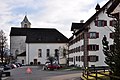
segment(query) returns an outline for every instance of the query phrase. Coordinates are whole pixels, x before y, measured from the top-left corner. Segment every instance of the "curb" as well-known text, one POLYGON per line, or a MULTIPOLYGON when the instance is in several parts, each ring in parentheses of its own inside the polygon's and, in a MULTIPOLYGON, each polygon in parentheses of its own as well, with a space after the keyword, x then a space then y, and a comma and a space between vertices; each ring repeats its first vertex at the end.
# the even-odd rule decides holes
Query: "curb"
POLYGON ((88 80, 82 76, 81 75, 81 80, 88 80))
POLYGON ((8 77, 2 77, 2 80, 8 80, 10 78, 8 77))

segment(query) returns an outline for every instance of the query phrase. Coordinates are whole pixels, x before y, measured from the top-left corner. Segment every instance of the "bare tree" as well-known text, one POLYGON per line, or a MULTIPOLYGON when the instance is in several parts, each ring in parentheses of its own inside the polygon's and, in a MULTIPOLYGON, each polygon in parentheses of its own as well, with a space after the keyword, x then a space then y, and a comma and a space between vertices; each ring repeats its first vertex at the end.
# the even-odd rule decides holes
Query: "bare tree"
POLYGON ((0 48, 1 60, 2 64, 3 62, 4 49, 6 47, 7 41, 6 43, 7 39, 4 32, 2 31, 4 30, 0 30, 0 48))

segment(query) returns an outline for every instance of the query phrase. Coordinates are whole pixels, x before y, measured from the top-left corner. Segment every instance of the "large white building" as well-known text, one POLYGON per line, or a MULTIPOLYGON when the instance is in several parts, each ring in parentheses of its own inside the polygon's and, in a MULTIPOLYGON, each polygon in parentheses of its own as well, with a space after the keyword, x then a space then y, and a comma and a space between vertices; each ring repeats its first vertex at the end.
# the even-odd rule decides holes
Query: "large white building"
POLYGON ((50 56, 57 57, 59 53, 59 48, 62 47, 68 43, 68 39, 61 33, 57 30, 53 28, 30 28, 31 24, 28 20, 26 16, 25 16, 24 20, 21 23, 21 28, 13 27, 11 28, 10 37, 10 47, 11 53, 12 53, 15 58, 16 56, 16 61, 23 64, 45 64, 45 61, 46 63, 48 57, 50 56))
POLYGON ((109 45, 111 46, 113 42, 112 35, 112 31, 114 31, 114 28, 112 26, 113 20, 114 22, 113 18, 108 17, 107 13, 106 15, 106 10, 109 8, 112 3, 113 0, 109 0, 101 9, 99 4, 97 4, 97 5, 95 9, 96 9, 96 13, 91 17, 84 23, 72 23, 71 31, 73 31, 73 35, 69 40, 69 65, 73 65, 71 64, 78 66, 83 67, 81 66, 88 67, 89 67, 93 65, 98 66, 106 66, 105 61, 104 63, 105 59, 105 56, 103 52, 102 40, 104 35, 106 35, 108 42, 109 40, 109 45))

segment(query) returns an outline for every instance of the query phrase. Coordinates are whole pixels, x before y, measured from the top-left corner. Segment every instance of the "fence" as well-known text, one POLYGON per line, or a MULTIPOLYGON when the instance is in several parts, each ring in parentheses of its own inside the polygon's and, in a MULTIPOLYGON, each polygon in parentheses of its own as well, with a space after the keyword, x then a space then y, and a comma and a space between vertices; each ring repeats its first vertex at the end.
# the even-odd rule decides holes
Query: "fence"
POLYGON ((106 76, 111 80, 114 79, 119 79, 120 80, 120 77, 111 75, 111 71, 109 71, 109 69, 109 67, 102 66, 100 67, 88 67, 87 69, 83 69, 83 73, 82 76, 88 80, 92 80, 88 78, 89 76, 95 78, 95 80, 104 80, 104 79, 98 76, 98 74, 106 76), (108 71, 110 72, 108 73, 110 74, 105 74, 106 71, 108 71), (94 75, 91 74, 96 74, 94 75))

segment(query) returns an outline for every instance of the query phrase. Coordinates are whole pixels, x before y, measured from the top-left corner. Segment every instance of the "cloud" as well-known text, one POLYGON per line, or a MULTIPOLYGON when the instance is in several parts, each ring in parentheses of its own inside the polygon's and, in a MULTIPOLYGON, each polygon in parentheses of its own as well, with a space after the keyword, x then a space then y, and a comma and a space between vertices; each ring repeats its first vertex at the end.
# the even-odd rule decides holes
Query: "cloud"
POLYGON ((98 3, 103 6, 108 0, 88 0, 90 1, 86 0, 0 0, 0 17, 1 21, 0 26, 2 26, 0 29, 2 29, 7 33, 5 34, 9 35, 11 26, 12 27, 16 27, 14 26, 20 27, 20 23, 23 19, 27 11, 27 15, 29 20, 32 24, 31 28, 32 27, 43 28, 55 28, 59 30, 61 32, 66 36, 69 38, 72 34, 72 32, 70 30, 72 22, 80 22, 80 20, 85 20, 85 21, 89 18, 95 13, 95 9, 94 9, 98 1, 98 3))

